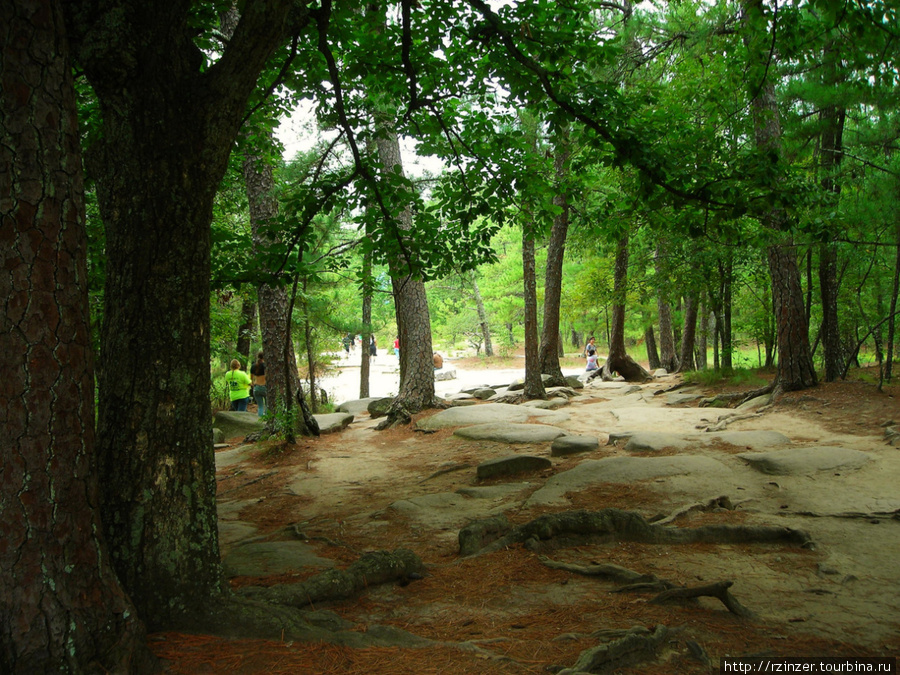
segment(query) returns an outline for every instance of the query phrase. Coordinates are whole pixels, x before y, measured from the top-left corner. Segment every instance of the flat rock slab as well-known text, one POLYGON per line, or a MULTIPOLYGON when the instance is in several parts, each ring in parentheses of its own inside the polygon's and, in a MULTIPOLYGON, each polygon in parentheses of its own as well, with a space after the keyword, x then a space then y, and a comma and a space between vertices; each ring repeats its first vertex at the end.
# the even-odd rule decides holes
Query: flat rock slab
POLYGON ((693 402, 704 397, 700 394, 676 393, 672 393, 665 396, 667 406, 668 405, 681 405, 693 402))
POLYGON ((218 535, 220 546, 223 548, 244 540, 248 539, 257 535, 259 529, 254 525, 247 522, 235 520, 231 521, 218 520, 218 535))
POLYGON ((530 483, 507 483, 505 484, 490 486, 470 486, 459 488, 455 493, 474 499, 482 499, 494 501, 500 501, 516 495, 526 489, 532 487, 530 483))
POLYGON ((220 470, 231 467, 244 461, 253 451, 254 445, 243 445, 228 450, 224 450, 215 452, 215 458, 216 470, 220 470))
POLYGON ((354 419, 354 414, 343 412, 334 413, 313 415, 319 426, 320 434, 326 434, 339 432, 346 428, 354 419))
POLYGON ((368 413, 368 405, 373 402, 380 399, 376 397, 367 397, 369 398, 358 399, 346 401, 338 405, 335 409, 338 412, 351 413, 349 414, 358 415, 364 413, 368 413))
POLYGON ((547 410, 556 410, 569 404, 569 398, 562 397, 564 398, 553 398, 546 400, 537 399, 524 402, 520 405, 527 407, 531 407, 547 410))
POLYGON ((590 436, 576 436, 564 436, 556 439, 551 446, 551 456, 563 456, 585 452, 589 452, 598 449, 600 445, 600 439, 590 436))
MULTIPOLYGON (((426 526, 439 529, 457 528, 472 520, 502 513, 507 508, 494 499, 489 500, 471 497, 460 493, 435 493, 394 502, 390 505, 390 509, 426 526)), ((510 496, 521 491, 517 488, 510 496)))
POLYGON ((299 541, 282 541, 278 542, 253 542, 234 547, 224 557, 222 563, 226 577, 243 576, 263 576, 280 574, 309 567, 322 568, 334 567, 333 561, 318 556, 310 545, 299 541))
POLYGON ((847 448, 828 446, 793 448, 762 453, 742 453, 737 456, 760 472, 773 475, 803 475, 832 469, 853 469, 861 467, 872 458, 870 454, 847 448))
POLYGON ((625 451, 659 451, 665 448, 673 448, 681 450, 689 446, 690 442, 684 438, 678 435, 661 432, 640 431, 633 434, 628 440, 624 447, 625 451))
POLYGON ((753 449, 791 445, 791 440, 781 432, 761 430, 762 431, 732 431, 720 432, 708 434, 711 438, 731 445, 745 447, 753 449))
POLYGON ((500 422, 523 423, 532 418, 551 424, 567 421, 569 417, 568 413, 500 403, 488 403, 474 406, 450 408, 422 420, 417 423, 418 428, 432 430, 454 427, 471 426, 479 424, 500 422))
POLYGON ((225 439, 237 437, 245 437, 264 428, 264 423, 256 413, 232 411, 221 411, 216 413, 214 418, 213 427, 221 430, 225 439))
POLYGON ((537 443, 550 442, 566 434, 564 430, 557 427, 541 424, 499 423, 488 423, 459 428, 454 432, 454 436, 475 440, 484 440, 508 443, 537 443))
POLYGON ((598 460, 587 460, 572 469, 553 476, 527 500, 525 506, 566 503, 565 494, 582 490, 596 484, 609 483, 629 483, 678 475, 697 474, 707 476, 711 474, 730 475, 728 468, 719 461, 703 456, 689 455, 675 455, 662 457, 611 457, 598 460))
POLYGON ((537 472, 552 467, 552 463, 549 458, 525 455, 515 455, 482 462, 477 466, 477 478, 486 479, 519 474, 529 472, 537 472))
POLYGON ((434 377, 435 381, 445 381, 452 380, 457 378, 457 373, 455 369, 451 369, 447 370, 434 370, 434 377))

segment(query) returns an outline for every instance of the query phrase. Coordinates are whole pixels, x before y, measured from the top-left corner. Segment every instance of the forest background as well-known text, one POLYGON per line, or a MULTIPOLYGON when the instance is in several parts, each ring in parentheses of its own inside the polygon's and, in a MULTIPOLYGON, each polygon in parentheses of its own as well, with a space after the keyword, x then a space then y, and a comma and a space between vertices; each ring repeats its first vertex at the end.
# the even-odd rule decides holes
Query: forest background
MULTIPOLYGON (((900 221, 897 216, 897 15, 882 2, 616 4, 603 2, 488 4, 480 2, 373 5, 361 10, 340 4, 177 2, 151 10, 135 2, 19 0, 3 5, 2 176, 4 263, 0 296, 9 297, 1 331, 5 372, 13 373, 0 408, 5 429, 2 509, 4 616, 0 665, 10 672, 35 672, 63 662, 74 673, 88 663, 144 662, 143 629, 221 624, 235 609, 219 570, 211 432, 211 364, 238 350, 238 314, 246 321, 257 302, 272 397, 289 411, 278 433, 315 433, 292 355, 305 351, 309 362, 347 331, 401 339, 401 383, 390 423, 433 405, 432 334, 447 344, 526 344, 526 396, 542 396, 541 372, 558 377, 561 342, 579 346, 589 332, 609 340, 608 371, 643 377, 627 350, 642 341, 649 362, 671 369, 731 368, 746 348, 774 370, 775 393, 843 377, 862 352, 879 363, 878 384, 891 379, 900 266, 900 221), (280 117, 303 99, 312 100, 320 126, 338 134, 285 163, 272 133, 280 117), (443 174, 412 179, 403 172, 400 137, 415 139, 418 152, 443 158, 443 174), (545 272, 541 296, 535 269, 545 272)), ((260 609, 240 602, 240 613, 266 621, 260 609)))

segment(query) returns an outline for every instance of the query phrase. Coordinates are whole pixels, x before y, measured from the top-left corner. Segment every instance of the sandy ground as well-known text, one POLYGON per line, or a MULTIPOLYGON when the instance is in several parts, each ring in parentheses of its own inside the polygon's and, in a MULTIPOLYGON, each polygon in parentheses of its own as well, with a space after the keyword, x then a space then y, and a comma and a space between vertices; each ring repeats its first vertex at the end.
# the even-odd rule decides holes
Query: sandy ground
MULTIPOLYGON (((244 460, 219 470, 220 517, 225 558, 247 540, 277 542, 294 539, 299 531, 315 561, 230 580, 235 587, 299 580, 321 571, 320 560, 339 567, 353 562, 364 551, 405 547, 420 555, 430 570, 425 579, 405 585, 389 584, 326 607, 365 630, 369 624, 391 625, 449 646, 473 641, 489 652, 459 663, 444 654, 409 656, 402 650, 378 665, 363 659, 358 670, 331 671, 323 666, 307 672, 420 672, 423 659, 441 673, 494 672, 546 672, 572 665, 581 651, 597 644, 596 630, 663 624, 677 631, 661 653, 627 673, 706 673, 724 655, 893 656, 900 654, 900 489, 900 449, 884 443, 882 423, 900 419, 896 398, 859 382, 823 386, 786 396, 763 414, 728 425, 728 430, 768 430, 786 434, 792 447, 836 446, 866 452, 871 458, 864 466, 773 476, 752 469, 736 455, 748 449, 723 443, 690 442, 685 449, 663 449, 657 456, 698 456, 716 460, 716 470, 622 482, 596 482, 566 494, 560 503, 534 504, 527 500, 550 480, 597 460, 647 456, 608 444, 590 453, 552 458, 552 467, 537 473, 479 482, 474 469, 481 462, 511 454, 549 455, 549 444, 519 445, 462 439, 447 429, 426 435, 407 428, 378 432, 368 415, 360 415, 344 432, 302 442, 296 447, 233 444, 244 460), (518 545, 484 556, 460 559, 457 543, 458 530, 473 519, 502 512, 515 524, 569 509, 627 508, 650 519, 716 496, 727 496, 736 508, 698 511, 677 520, 673 526, 760 525, 805 529, 815 544, 810 548, 781 544, 698 544, 679 546, 621 541, 581 542, 538 553, 518 545), (732 594, 755 614, 753 619, 738 618, 713 598, 677 605, 653 605, 653 593, 617 593, 614 584, 546 567, 540 555, 575 564, 612 563, 688 587, 733 580, 732 594)), ((680 382, 670 375, 629 393, 613 388, 589 388, 563 408, 569 419, 556 423, 570 434, 599 436, 626 431, 664 431, 692 439, 724 412, 690 403, 673 406, 654 393, 680 382)), ((457 369, 457 379, 437 384, 440 395, 483 384, 500 384, 522 376, 524 372, 457 369)), ((357 398, 359 367, 352 357, 339 374, 322 384, 338 400, 357 398)), ((389 396, 397 387, 396 360, 384 354, 373 364, 372 396, 389 396)), ((240 672, 275 672, 261 667, 240 672)))

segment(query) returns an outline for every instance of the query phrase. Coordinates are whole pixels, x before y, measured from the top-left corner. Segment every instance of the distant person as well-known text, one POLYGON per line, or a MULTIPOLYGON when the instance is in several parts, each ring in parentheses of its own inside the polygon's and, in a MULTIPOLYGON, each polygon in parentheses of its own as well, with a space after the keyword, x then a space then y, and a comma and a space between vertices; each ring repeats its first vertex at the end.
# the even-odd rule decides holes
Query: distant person
POLYGON ((241 364, 237 359, 233 359, 230 365, 230 369, 225 375, 225 380, 228 385, 231 404, 230 410, 235 411, 246 411, 249 398, 249 391, 251 384, 251 377, 241 369, 241 364))
POLYGON ((351 334, 347 334, 350 342, 350 349, 355 352, 356 344, 356 340, 355 335, 351 334))
POLYGON ((594 371, 599 369, 598 356, 595 349, 595 351, 587 356, 586 370, 587 372, 594 371))
POLYGON ((373 358, 377 356, 377 347, 376 338, 373 333, 370 337, 370 354, 373 358))
POLYGON ((393 343, 393 348, 394 352, 398 359, 399 359, 399 355, 400 347, 399 337, 396 337, 393 343))
POLYGON ((267 393, 264 355, 261 350, 257 355, 257 362, 250 368, 251 382, 252 383, 251 390, 252 396, 256 403, 258 408, 258 416, 263 417, 266 413, 266 397, 267 393))
POLYGON ((349 359, 352 337, 347 333, 342 340, 342 344, 345 352, 345 356, 349 359))
POLYGON ((588 341, 585 347, 584 351, 584 355, 587 357, 597 353, 597 349, 595 345, 595 340, 594 336, 590 336, 588 341))
POLYGON ((443 358, 439 353, 435 352, 433 354, 433 362, 435 370, 442 369, 443 365, 443 358))

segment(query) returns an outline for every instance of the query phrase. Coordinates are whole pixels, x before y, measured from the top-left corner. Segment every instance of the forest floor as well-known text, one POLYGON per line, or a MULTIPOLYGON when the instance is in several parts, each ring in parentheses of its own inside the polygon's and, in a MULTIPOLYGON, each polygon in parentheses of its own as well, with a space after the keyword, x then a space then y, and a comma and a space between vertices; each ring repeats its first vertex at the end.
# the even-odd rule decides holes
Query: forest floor
MULTIPOLYGON (((899 385, 881 391, 859 378, 786 395, 760 414, 728 425, 728 431, 775 431, 790 438, 790 448, 833 447, 865 452, 865 464, 776 475, 760 473, 737 456, 748 448, 701 438, 702 429, 724 411, 690 401, 673 404, 664 391, 681 381, 673 374, 631 390, 588 386, 561 409, 569 419, 554 424, 572 434, 598 437, 598 450, 553 458, 551 468, 509 478, 477 479, 478 464, 515 453, 550 457, 549 443, 518 445, 461 438, 448 429, 426 434, 409 427, 376 432, 376 421, 361 413, 345 431, 303 441, 289 448, 269 442, 246 446, 236 437, 223 452, 240 453, 241 460, 218 471, 223 560, 248 543, 304 546, 307 559, 259 567, 253 574, 230 573, 231 588, 295 583, 331 567, 344 568, 368 551, 408 548, 428 566, 424 578, 374 586, 348 599, 316 604, 312 609, 333 612, 362 634, 374 626, 392 626, 429 640, 418 647, 383 646, 356 648, 332 644, 240 639, 170 633, 151 635, 151 645, 172 673, 461 673, 545 673, 573 667, 582 652, 598 645, 606 629, 665 626, 672 631, 661 646, 641 662, 614 670, 623 673, 715 673, 721 656, 759 655, 835 657, 900 656, 900 449, 884 441, 884 423, 900 422, 899 385), (548 513, 615 508, 637 512, 649 520, 724 496, 732 508, 699 508, 671 521, 674 529, 711 525, 765 525, 806 530, 815 546, 780 543, 718 543, 664 544, 616 539, 572 541, 537 552, 519 543, 472 557, 459 557, 458 531, 472 519, 502 512, 516 526, 548 513), (700 456, 716 462, 715 470, 678 473, 639 480, 595 481, 551 501, 531 499, 556 477, 608 458, 647 457, 649 453, 606 443, 610 432, 663 431, 687 438, 687 445, 652 452, 659 457, 700 456), (707 597, 677 604, 654 604, 655 592, 618 592, 613 582, 546 566, 546 558, 577 565, 612 564, 688 587, 732 580, 731 594, 754 615, 750 619, 728 611, 720 600, 707 597), (497 488, 475 500, 473 488, 497 488)), ((708 397, 718 392, 714 387, 690 386, 676 390, 708 397)), ((496 377, 484 371, 485 384, 496 377)))

